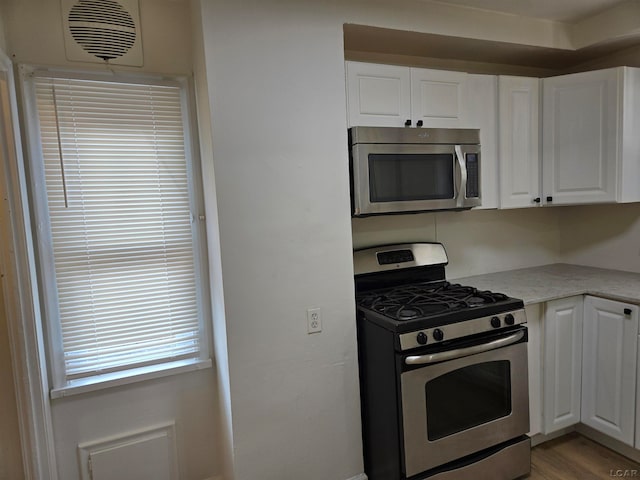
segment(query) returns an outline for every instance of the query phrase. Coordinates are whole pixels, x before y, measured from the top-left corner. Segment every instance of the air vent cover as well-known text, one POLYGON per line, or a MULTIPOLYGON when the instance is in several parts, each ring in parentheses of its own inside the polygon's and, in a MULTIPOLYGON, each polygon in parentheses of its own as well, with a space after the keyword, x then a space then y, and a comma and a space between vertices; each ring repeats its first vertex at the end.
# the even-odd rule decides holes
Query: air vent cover
POLYGON ((138 0, 61 0, 66 54, 68 59, 74 61, 97 62, 115 65, 142 66, 143 62, 139 15, 138 0))

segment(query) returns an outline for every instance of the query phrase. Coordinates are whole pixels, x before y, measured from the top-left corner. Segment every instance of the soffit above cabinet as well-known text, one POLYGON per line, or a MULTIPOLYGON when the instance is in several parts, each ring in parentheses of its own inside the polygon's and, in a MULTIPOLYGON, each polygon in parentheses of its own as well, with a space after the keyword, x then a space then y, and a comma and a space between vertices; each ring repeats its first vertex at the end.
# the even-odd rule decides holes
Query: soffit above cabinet
MULTIPOLYGON (((640 48, 640 36, 627 36, 576 50, 559 49, 436 34, 406 31, 352 24, 345 24, 343 28, 345 56, 347 60, 368 61, 403 64, 414 64, 418 66, 429 66, 419 59, 439 59, 445 62, 464 62, 477 65, 475 73, 487 73, 514 74, 508 67, 512 66, 537 70, 540 77, 591 69, 591 63, 600 59, 640 48), (487 72, 487 64, 496 66, 491 72, 487 72)), ((627 55, 623 64, 629 66, 640 66, 640 55, 627 55)), ((461 69, 468 71, 474 70, 465 64, 461 69)))
POLYGON ((532 1, 494 0, 432 0, 438 3, 450 4, 529 17, 540 18, 555 21, 572 23, 589 16, 596 14, 623 3, 623 0, 542 0, 532 1))

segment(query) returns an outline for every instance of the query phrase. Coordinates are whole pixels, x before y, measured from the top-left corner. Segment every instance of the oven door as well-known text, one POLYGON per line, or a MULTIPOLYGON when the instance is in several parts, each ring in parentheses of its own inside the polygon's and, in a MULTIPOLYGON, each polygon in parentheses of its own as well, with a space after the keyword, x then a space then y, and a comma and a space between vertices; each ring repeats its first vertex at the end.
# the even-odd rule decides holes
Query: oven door
POLYGON ((483 343, 428 355, 402 356, 404 368, 414 368, 401 373, 401 387, 404 442, 404 458, 405 476, 409 477, 522 435, 529 431, 529 414, 526 327, 502 335, 490 337, 483 343))
POLYGON ((479 187, 480 183, 480 149, 478 145, 428 144, 415 145, 399 144, 356 144, 352 150, 352 183, 353 211, 354 216, 445 209, 467 209, 481 204, 479 187))

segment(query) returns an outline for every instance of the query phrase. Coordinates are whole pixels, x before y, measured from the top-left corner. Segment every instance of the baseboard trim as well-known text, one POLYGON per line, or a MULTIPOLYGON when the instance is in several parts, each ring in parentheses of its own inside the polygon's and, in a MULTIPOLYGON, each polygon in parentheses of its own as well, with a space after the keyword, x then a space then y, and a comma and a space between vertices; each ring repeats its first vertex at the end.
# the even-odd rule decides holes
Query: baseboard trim
POLYGON ((570 426, 548 434, 537 434, 531 437, 531 446, 533 447, 543 443, 560 437, 572 432, 576 430, 576 426, 570 426))
MULTIPOLYGON (((362 473, 355 476, 351 477, 345 480, 368 480, 368 478, 366 474, 362 473)), ((223 480, 223 476, 212 476, 202 480, 223 480)))
POLYGON ((361 473, 357 475, 349 478, 349 479, 346 480, 368 480, 368 478, 366 474, 365 473, 361 473))
POLYGON ((565 428, 547 435, 539 434, 531 437, 531 443, 533 447, 575 431, 576 432, 636 462, 640 463, 640 451, 618 440, 612 438, 586 425, 579 423, 580 424, 565 428))
POLYGON ((636 462, 640 463, 640 451, 618 440, 612 438, 584 424, 579 424, 576 428, 577 432, 594 441, 636 462))

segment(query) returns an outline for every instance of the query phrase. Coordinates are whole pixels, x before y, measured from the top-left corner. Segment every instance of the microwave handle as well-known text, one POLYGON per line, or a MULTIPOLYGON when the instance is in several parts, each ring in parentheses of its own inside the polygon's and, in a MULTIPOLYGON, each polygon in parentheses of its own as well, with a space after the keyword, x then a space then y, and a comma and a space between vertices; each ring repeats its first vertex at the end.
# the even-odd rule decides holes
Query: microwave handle
POLYGON ((454 148, 455 154, 459 167, 460 177, 460 181, 456 201, 456 206, 460 208, 464 207, 464 203, 465 199, 467 183, 467 170, 466 166, 465 157, 462 151, 462 145, 455 145, 454 148))

